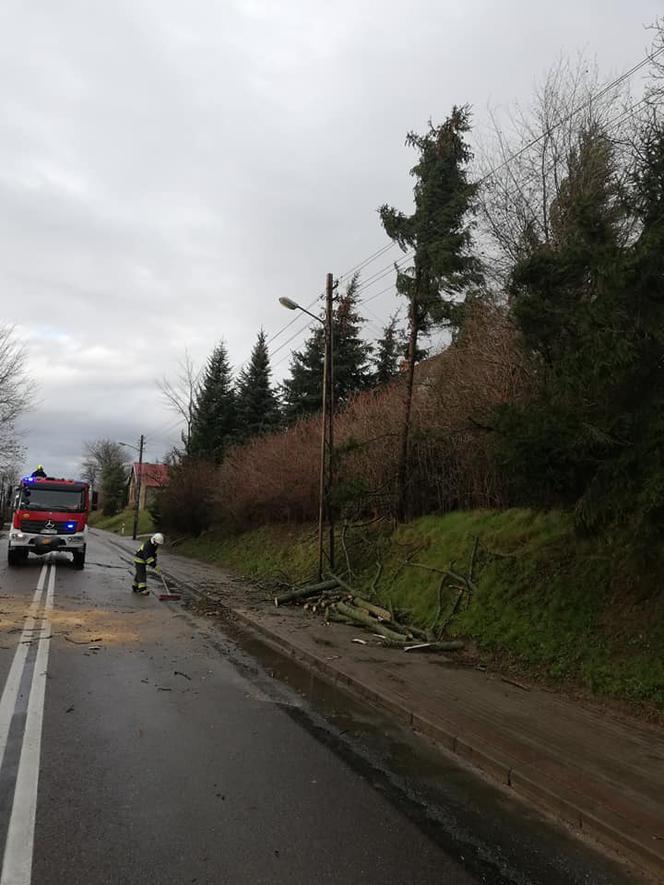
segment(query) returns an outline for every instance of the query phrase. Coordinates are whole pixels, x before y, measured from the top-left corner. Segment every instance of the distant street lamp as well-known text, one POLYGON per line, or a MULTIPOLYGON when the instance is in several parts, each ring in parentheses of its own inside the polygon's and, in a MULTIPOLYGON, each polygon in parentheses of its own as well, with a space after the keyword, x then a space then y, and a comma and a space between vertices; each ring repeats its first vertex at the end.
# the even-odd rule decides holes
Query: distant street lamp
POLYGON ((119 445, 133 449, 139 453, 138 472, 136 479, 136 497, 134 513, 132 539, 136 541, 139 515, 140 498, 142 475, 142 469, 144 442, 144 435, 141 433, 139 445, 138 447, 120 441, 119 445))
POLYGON ((325 345, 322 391, 322 420, 319 502, 318 570, 319 581, 322 579, 324 554, 323 549, 324 526, 326 514, 328 525, 328 556, 331 570, 334 570, 334 516, 330 498, 333 482, 334 417, 333 314, 333 274, 327 274, 326 285, 326 308, 324 320, 288 297, 279 297, 280 304, 290 310, 299 310, 321 323, 324 329, 325 345))

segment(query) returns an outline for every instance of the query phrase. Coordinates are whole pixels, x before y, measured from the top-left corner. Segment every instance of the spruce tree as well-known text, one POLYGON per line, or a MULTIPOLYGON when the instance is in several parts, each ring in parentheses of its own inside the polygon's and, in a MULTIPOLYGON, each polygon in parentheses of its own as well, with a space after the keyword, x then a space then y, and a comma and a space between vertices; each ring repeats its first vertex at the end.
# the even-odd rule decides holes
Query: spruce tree
POLYGON ((464 137, 470 129, 470 112, 468 107, 454 107, 449 117, 437 128, 431 124, 427 134, 408 133, 405 144, 418 150, 419 158, 411 172, 416 181, 414 189, 415 210, 410 216, 386 205, 381 206, 380 216, 387 235, 405 251, 410 248, 414 252, 412 265, 399 271, 397 275, 397 291, 408 298, 415 310, 414 322, 419 332, 424 332, 434 323, 445 323, 454 327, 458 324, 458 309, 460 297, 470 286, 482 283, 481 262, 471 253, 472 233, 472 216, 477 185, 469 180, 467 168, 472 156, 464 137))
MULTIPOLYGON (((333 351, 335 408, 342 406, 352 394, 368 388, 371 384, 371 374, 368 360, 373 347, 361 338, 360 332, 363 321, 357 310, 357 291, 359 278, 356 274, 348 285, 345 292, 338 300, 333 311, 333 326, 334 346, 333 351)), ((283 385, 284 413, 287 420, 292 421, 299 417, 320 411, 322 407, 322 385, 325 349, 325 334, 322 326, 314 329, 301 351, 295 352, 292 357, 290 378, 285 380, 283 385)))
POLYGON ((467 168, 472 156, 464 137, 470 128, 470 113, 467 107, 454 107, 449 117, 438 128, 431 125, 425 136, 410 132, 405 143, 418 151, 418 161, 411 171, 416 181, 414 189, 415 209, 410 216, 384 204, 379 211, 386 234, 405 251, 410 248, 414 252, 412 265, 399 270, 396 281, 397 291, 409 299, 408 370, 400 457, 398 473, 397 512, 403 519, 407 508, 407 470, 410 418, 414 385, 414 367, 419 355, 417 338, 435 322, 457 328, 460 322, 459 301, 469 286, 479 284, 482 279, 479 260, 471 253, 471 218, 477 186, 468 179, 467 168))
POLYGON ((233 384, 232 374, 225 345, 222 340, 215 348, 210 357, 196 398, 189 442, 188 454, 221 462, 225 451, 236 435, 237 427, 236 399, 233 384))
POLYGON ((387 383, 398 375, 400 363, 404 355, 405 342, 402 330, 398 327, 396 316, 392 316, 383 331, 383 336, 377 341, 376 354, 373 360, 374 371, 373 382, 376 387, 387 383))
POLYGON ((261 328, 251 355, 249 365, 240 373, 237 384, 237 414, 238 436, 245 438, 274 429, 278 425, 280 418, 278 402, 270 380, 271 370, 265 332, 261 328))
MULTIPOLYGON (((638 508, 641 480, 646 484, 649 458, 660 444, 664 410, 661 406, 663 334, 661 206, 649 216, 649 199, 639 203, 639 190, 653 169, 643 145, 637 165, 637 180, 632 199, 638 204, 631 209, 625 197, 622 170, 611 139, 598 125, 580 132, 567 158, 567 173, 550 208, 551 237, 544 241, 531 234, 511 274, 511 311, 533 360, 538 382, 532 398, 522 403, 506 403, 498 412, 499 450, 518 498, 533 505, 574 505, 577 524, 587 530, 638 508), (631 241, 626 232, 638 226, 639 234, 631 241)), ((657 480, 648 491, 646 509, 659 510, 664 503, 662 472, 656 467, 657 480)))
POLYGON ((306 341, 302 350, 293 352, 290 371, 290 377, 284 380, 282 388, 284 416, 289 423, 300 417, 318 412, 322 409, 322 385, 325 347, 325 335, 322 327, 316 327, 306 341))
POLYGON ((364 321, 357 310, 359 275, 355 274, 349 283, 344 294, 340 297, 333 315, 334 343, 334 377, 335 407, 339 407, 346 403, 353 394, 371 387, 371 373, 369 361, 373 346, 361 338, 360 331, 364 321))

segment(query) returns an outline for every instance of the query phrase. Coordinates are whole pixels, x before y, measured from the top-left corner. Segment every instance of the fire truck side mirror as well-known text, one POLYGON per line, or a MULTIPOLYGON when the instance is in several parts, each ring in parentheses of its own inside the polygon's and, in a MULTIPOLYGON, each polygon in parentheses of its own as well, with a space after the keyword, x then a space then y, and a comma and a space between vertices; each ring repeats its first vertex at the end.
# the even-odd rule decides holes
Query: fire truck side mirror
POLYGON ((98 508, 98 493, 97 491, 93 491, 92 493, 91 508, 92 511, 96 511, 98 508))

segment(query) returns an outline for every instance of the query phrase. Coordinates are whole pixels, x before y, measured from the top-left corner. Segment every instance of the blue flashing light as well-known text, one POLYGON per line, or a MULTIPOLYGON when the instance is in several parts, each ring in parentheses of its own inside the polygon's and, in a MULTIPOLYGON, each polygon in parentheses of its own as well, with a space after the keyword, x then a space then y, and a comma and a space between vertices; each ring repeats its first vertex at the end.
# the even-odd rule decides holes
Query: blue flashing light
POLYGON ((26 477, 22 477, 22 482, 34 482, 35 480, 35 478, 30 476, 24 476, 26 477))
POLYGON ((74 522, 68 522, 65 526, 69 529, 75 529, 76 527, 76 523, 74 522))

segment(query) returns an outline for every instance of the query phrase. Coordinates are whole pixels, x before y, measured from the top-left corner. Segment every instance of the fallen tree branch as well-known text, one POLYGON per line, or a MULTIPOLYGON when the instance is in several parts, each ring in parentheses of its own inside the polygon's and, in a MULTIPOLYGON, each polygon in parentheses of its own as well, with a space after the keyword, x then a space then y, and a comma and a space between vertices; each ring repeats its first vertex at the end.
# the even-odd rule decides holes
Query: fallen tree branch
POLYGON ((372 614, 380 620, 388 622, 393 622, 392 614, 386 609, 376 605, 358 596, 353 597, 353 602, 356 606, 365 610, 372 614))
POLYGON ((375 596, 377 592, 377 586, 380 579, 382 575, 383 567, 382 561, 377 561, 377 565, 378 567, 371 586, 370 591, 370 596, 375 596))
POLYGON ((339 623, 347 625, 356 626, 355 622, 349 618, 341 614, 333 609, 329 609, 326 613, 326 621, 331 622, 339 623))
POLYGON ((274 604, 277 606, 299 599, 303 599, 337 588, 339 583, 337 579, 335 578, 315 584, 293 589, 284 593, 274 597, 274 604))
POLYGON ((332 578, 337 582, 339 586, 345 590, 353 596, 358 592, 349 584, 343 579, 334 573, 330 573, 332 578))
POLYGON ((446 641, 426 642, 403 647, 405 652, 416 651, 447 651, 460 650, 464 648, 464 642, 460 640, 450 640, 446 641))
POLYGON ((386 518, 382 515, 378 516, 373 518, 372 519, 362 523, 353 523, 349 526, 354 529, 363 528, 374 524, 382 521, 386 518))
POLYGON ((347 573, 349 580, 353 581, 353 574, 350 562, 350 559, 346 543, 346 534, 348 530, 349 524, 347 520, 345 520, 341 535, 341 543, 345 558, 346 562, 347 569, 347 573))
POLYGON ((526 692, 530 691, 529 687, 515 680, 505 677, 501 677, 501 681, 508 684, 512 685, 526 692))
POLYGON ((431 571, 448 576, 454 580, 466 586, 470 590, 474 592, 477 589, 473 581, 467 577, 455 571, 450 568, 442 569, 421 563, 413 562, 409 562, 408 565, 431 571))
POLYGON ((468 572, 468 578, 471 583, 474 579, 474 571, 475 563, 479 545, 479 537, 475 536, 474 540, 474 544, 472 550, 469 563, 468 572))
POLYGON ((335 606, 337 612, 361 625, 369 628, 374 632, 379 634, 384 637, 393 641, 406 641, 404 636, 384 626, 373 618, 363 610, 339 601, 335 606))

